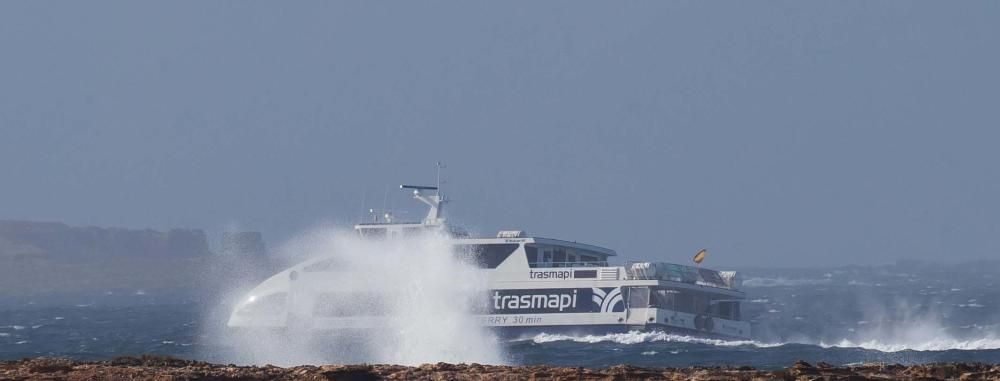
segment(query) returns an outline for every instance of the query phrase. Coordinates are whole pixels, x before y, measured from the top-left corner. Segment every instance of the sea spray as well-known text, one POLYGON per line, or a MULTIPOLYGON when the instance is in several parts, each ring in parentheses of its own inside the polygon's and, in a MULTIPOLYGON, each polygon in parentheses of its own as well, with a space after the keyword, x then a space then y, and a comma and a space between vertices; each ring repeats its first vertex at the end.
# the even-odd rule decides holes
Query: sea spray
MULTIPOLYGON (((404 238, 385 240, 363 240, 350 233, 328 229, 318 229, 300 235, 277 249, 277 258, 310 258, 301 265, 274 277, 289 277, 288 328, 272 330, 224 328, 219 332, 209 332, 203 336, 219 342, 213 348, 225 348, 223 352, 205 356, 231 362, 256 364, 379 363, 415 364, 444 361, 453 362, 504 363, 496 338, 479 325, 472 311, 486 302, 487 291, 486 277, 482 270, 458 260, 447 237, 433 233, 416 234, 404 238), (361 323, 362 329, 319 330, 314 328, 343 328, 361 323), (346 327, 334 327, 342 322, 346 327)), ((248 294, 246 288, 232 291, 224 304, 231 307, 248 294)), ((205 326, 220 327, 217 321, 205 326)), ((234 279, 233 284, 240 284, 243 280, 234 279)))

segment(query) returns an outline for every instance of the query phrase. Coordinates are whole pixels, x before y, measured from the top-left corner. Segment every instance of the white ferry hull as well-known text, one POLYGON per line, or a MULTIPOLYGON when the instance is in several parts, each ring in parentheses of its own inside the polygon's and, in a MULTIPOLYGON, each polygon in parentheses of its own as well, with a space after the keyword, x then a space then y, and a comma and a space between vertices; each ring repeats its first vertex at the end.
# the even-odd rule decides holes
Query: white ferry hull
MULTIPOLYGON (((424 196, 421 192, 438 189, 434 187, 400 186, 414 191, 414 198, 430 206, 427 218, 418 223, 373 222, 354 226, 360 237, 376 240, 393 240, 427 231, 447 235, 453 258, 483 272, 477 275, 487 279, 488 295, 473 305, 472 311, 481 325, 503 336, 519 336, 542 333, 600 334, 638 330, 655 330, 707 337, 746 339, 751 337, 750 324, 740 318, 740 303, 745 297, 738 274, 676 264, 653 262, 627 263, 623 266, 610 266, 607 259, 617 255, 614 250, 576 242, 528 236, 521 231, 502 231, 494 238, 472 238, 448 228, 440 214, 443 195, 424 196)), ((339 268, 334 257, 313 259, 278 273, 259 285, 235 307, 227 325, 234 328, 304 330, 362 330, 384 326, 398 313, 390 295, 376 294, 363 288, 371 280, 367 269, 339 268)), ((379 279, 384 283, 394 279, 379 279)))

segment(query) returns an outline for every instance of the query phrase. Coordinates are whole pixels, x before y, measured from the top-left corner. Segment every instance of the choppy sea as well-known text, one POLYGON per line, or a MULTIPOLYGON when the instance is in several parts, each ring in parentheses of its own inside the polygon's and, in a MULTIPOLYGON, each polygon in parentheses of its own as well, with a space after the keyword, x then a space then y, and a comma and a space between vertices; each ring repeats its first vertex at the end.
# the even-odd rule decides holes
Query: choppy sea
MULTIPOLYGON (((742 313, 753 322, 754 339, 743 341, 716 340, 654 332, 637 332, 596 336, 567 336, 547 334, 500 342, 500 350, 509 363, 596 367, 620 364, 647 366, 748 365, 760 368, 786 367, 798 359, 835 364, 878 362, 907 364, 946 361, 1000 362, 1000 269, 993 263, 942 266, 923 264, 901 264, 877 267, 848 267, 829 269, 744 269, 747 298, 742 313)), ((0 359, 46 356, 60 356, 90 360, 145 353, 172 355, 185 358, 226 362, 216 354, 225 352, 204 325, 217 323, 205 315, 212 308, 195 298, 138 290, 116 290, 70 300, 25 300, 0 305, 0 359)))

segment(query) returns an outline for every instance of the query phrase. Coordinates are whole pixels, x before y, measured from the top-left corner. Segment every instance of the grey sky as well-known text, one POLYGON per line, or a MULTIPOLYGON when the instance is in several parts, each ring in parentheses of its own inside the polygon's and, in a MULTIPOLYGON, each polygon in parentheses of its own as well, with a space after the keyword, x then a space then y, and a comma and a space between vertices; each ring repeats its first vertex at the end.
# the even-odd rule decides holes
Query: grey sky
MULTIPOLYGON (((713 265, 882 263, 902 258, 956 260, 1000 257, 1000 103, 1000 1, 931 2, 446 2, 4 2, 0 8, 0 218, 130 227, 201 227, 213 232, 231 226, 263 231, 272 243, 323 221, 355 223, 366 191, 369 206, 380 206, 385 186, 433 181, 435 161, 445 161, 452 217, 487 235, 500 228, 521 228, 535 234, 605 245, 633 258, 686 261, 699 247, 708 246, 713 265)), ((404 194, 392 190, 395 206, 413 206, 404 194)))

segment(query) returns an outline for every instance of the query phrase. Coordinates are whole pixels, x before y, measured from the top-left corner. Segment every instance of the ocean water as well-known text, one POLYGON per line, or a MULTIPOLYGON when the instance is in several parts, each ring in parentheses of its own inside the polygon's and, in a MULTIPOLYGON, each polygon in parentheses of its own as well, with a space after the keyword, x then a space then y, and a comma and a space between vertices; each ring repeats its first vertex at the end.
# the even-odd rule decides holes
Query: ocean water
MULTIPOLYGON (((906 263, 892 266, 802 270, 744 269, 747 301, 742 313, 753 321, 754 339, 745 341, 716 340, 657 332, 639 332, 592 336, 567 336, 544 334, 482 345, 495 345, 504 362, 514 364, 544 364, 593 367, 623 364, 646 366, 748 365, 764 369, 788 366, 798 359, 842 365, 861 362, 918 363, 945 361, 1000 362, 1000 272, 995 263, 944 266, 906 263)), ((4 304, 0 309, 0 360, 39 356, 63 356, 86 360, 107 359, 115 356, 151 353, 218 362, 230 362, 224 354, 234 350, 216 336, 223 319, 210 313, 218 307, 199 298, 150 291, 121 290, 67 300, 38 300, 4 304)))

